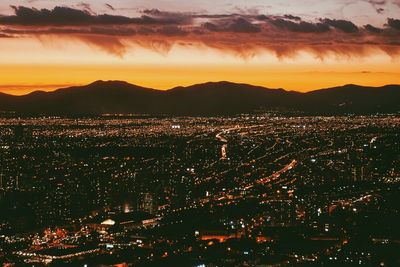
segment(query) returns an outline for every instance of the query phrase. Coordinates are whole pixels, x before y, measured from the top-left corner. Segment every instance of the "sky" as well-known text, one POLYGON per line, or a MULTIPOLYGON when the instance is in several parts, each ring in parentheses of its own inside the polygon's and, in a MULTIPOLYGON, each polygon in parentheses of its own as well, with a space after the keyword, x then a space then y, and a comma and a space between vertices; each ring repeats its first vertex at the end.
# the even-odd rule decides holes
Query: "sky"
POLYGON ((97 1, 55 0, 1 0, 0 5, 0 92, 21 95, 37 90, 50 91, 62 87, 87 84, 97 80, 122 80, 139 85, 159 89, 167 89, 211 81, 231 81, 304 92, 317 89, 353 83, 362 85, 377 86, 388 84, 400 84, 400 0, 245 0, 196 0, 192 1, 164 0, 140 0, 136 1, 120 0, 97 1))

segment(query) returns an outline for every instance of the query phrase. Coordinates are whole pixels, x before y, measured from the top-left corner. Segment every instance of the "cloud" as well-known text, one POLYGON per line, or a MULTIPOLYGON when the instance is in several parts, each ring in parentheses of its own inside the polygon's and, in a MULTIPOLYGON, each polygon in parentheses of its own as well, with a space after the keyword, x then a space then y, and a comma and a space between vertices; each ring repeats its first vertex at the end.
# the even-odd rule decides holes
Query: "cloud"
POLYGON ((161 11, 157 9, 147 9, 142 11, 146 18, 147 17, 154 19, 159 22, 161 23, 168 24, 181 24, 179 25, 189 24, 193 22, 193 19, 191 14, 184 13, 180 12, 169 12, 161 11))
POLYGON ((293 20, 297 21, 301 21, 302 19, 300 17, 291 15, 289 14, 287 14, 283 16, 285 19, 293 20))
POLYGON ((90 5, 81 2, 80 6, 84 6, 84 9, 76 9, 68 7, 60 7, 58 6, 51 10, 47 9, 41 9, 29 8, 22 6, 12 6, 16 15, 12 16, 0 16, 0 24, 7 25, 24 25, 28 26, 33 25, 49 26, 54 25, 78 25, 101 24, 180 24, 189 23, 187 16, 170 13, 151 14, 150 17, 148 12, 143 12, 145 13, 142 17, 131 18, 124 16, 111 15, 107 14, 98 15, 90 13, 90 5))
POLYGON ((105 6, 109 9, 113 11, 117 10, 110 4, 106 3, 105 6))
POLYGON ((243 18, 238 18, 233 21, 229 27, 229 28, 232 32, 245 33, 257 33, 261 31, 261 28, 257 25, 253 24, 245 19, 243 18))
POLYGON ((165 26, 161 28, 156 32, 163 34, 163 35, 172 36, 183 36, 187 34, 187 32, 186 32, 180 28, 176 26, 165 26))
POLYGON ((388 25, 392 28, 398 30, 400 30, 400 20, 398 19, 389 18, 388 21, 388 25))
POLYGON ((207 22, 203 24, 204 28, 205 28, 210 31, 215 32, 223 31, 223 29, 217 25, 213 23, 209 22, 207 22))
POLYGON ((254 24, 242 17, 237 17, 233 15, 229 16, 219 20, 217 20, 214 22, 207 22, 203 24, 203 27, 208 30, 212 32, 225 32, 248 33, 258 33, 262 30, 260 25, 258 25, 254 24))
POLYGON ((279 19, 269 19, 270 23, 278 28, 283 29, 285 29, 289 31, 298 32, 311 33, 326 32, 330 31, 329 25, 328 25, 324 23, 311 23, 302 21, 298 22, 295 22, 278 18, 279 19))
POLYGON ((355 24, 350 21, 345 20, 327 19, 325 19, 321 20, 326 24, 331 26, 344 32, 349 33, 355 33, 359 31, 358 27, 355 24))
POLYGON ((379 33, 383 32, 383 29, 378 28, 373 26, 369 24, 368 24, 364 26, 365 29, 370 32, 375 33, 379 33))
POLYGON ((30 25, 47 25, 52 24, 56 25, 77 24, 88 24, 93 22, 92 17, 87 11, 79 10, 66 7, 56 7, 52 10, 43 9, 39 10, 33 8, 29 8, 21 6, 11 6, 15 12, 15 16, 8 16, 0 17, 0 23, 5 24, 30 25))
POLYGON ((367 2, 373 6, 374 9, 375 7, 376 12, 379 14, 383 13, 386 10, 381 6, 383 6, 387 4, 387 1, 385 0, 366 0, 366 2, 367 2))
POLYGON ((367 0, 367 2, 371 3, 369 4, 378 5, 385 5, 387 2, 387 0, 367 0))
POLYGON ((314 21, 304 20, 300 17, 287 14, 282 16, 261 15, 256 12, 241 14, 207 14, 175 12, 168 12, 155 9, 143 10, 138 17, 132 17, 104 14, 95 14, 88 10, 89 6, 83 6, 79 9, 68 7, 56 7, 52 9, 38 9, 19 6, 14 8, 15 15, 7 16, 0 16, 0 37, 35 37, 44 42, 50 42, 62 38, 80 40, 88 45, 119 57, 123 57, 135 44, 165 54, 175 45, 186 46, 210 47, 228 53, 232 53, 241 57, 252 57, 263 51, 269 51, 280 57, 290 57, 295 56, 301 51, 307 51, 322 59, 328 55, 335 55, 341 57, 363 57, 380 50, 391 56, 399 56, 400 48, 397 31, 400 30, 399 20, 390 18, 384 28, 378 28, 372 25, 367 25, 359 27, 351 21, 324 18, 314 21))
POLYGON ((124 42, 123 38, 119 38, 115 36, 93 35, 79 35, 78 38, 86 43, 103 51, 121 58, 125 55, 128 49, 128 45, 124 42))
POLYGON ((96 14, 95 13, 92 9, 90 4, 89 3, 81 2, 82 3, 78 3, 77 6, 81 8, 87 12, 92 15, 96 14))
POLYGON ((0 33, 0 38, 12 38, 12 36, 4 33, 0 33))

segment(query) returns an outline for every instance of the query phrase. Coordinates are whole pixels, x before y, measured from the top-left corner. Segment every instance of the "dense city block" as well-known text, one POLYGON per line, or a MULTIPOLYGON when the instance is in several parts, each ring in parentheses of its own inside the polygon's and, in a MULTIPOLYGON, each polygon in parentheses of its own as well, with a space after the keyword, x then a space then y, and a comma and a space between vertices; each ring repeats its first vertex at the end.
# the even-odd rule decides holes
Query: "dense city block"
POLYGON ((223 117, 162 117, 105 115, 96 117, 76 118, 50 117, 4 117, 0 119, 0 263, 21 266, 97 266, 101 265, 142 266, 348 266, 356 265, 377 266, 400 266, 400 117, 395 115, 357 116, 338 116, 328 117, 266 114, 223 117))

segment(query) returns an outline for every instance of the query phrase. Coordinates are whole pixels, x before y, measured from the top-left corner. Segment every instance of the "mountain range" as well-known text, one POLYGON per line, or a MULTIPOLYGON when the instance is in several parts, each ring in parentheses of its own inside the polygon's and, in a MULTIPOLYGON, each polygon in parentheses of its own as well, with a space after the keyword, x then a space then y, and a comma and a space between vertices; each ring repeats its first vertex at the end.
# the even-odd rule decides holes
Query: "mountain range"
POLYGON ((63 88, 50 92, 38 91, 22 96, 16 96, 0 93, 0 111, 24 114, 73 115, 117 114, 126 113, 134 114, 203 115, 226 115, 252 112, 263 110, 297 111, 313 114, 354 114, 395 113, 400 112, 400 85, 388 85, 381 87, 367 87, 349 84, 344 86, 324 89, 303 93, 281 89, 271 89, 252 85, 227 82, 212 82, 183 87, 178 87, 164 91, 142 87, 121 81, 97 81, 88 85, 63 88))

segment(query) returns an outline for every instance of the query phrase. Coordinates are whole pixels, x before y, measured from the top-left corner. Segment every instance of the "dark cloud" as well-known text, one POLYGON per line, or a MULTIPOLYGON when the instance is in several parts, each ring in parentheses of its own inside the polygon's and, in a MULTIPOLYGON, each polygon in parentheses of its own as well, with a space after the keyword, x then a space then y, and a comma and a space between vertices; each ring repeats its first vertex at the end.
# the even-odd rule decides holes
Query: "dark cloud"
POLYGON ((368 24, 364 26, 365 29, 370 32, 375 33, 379 33, 383 32, 383 29, 378 28, 373 26, 369 24, 368 24))
POLYGON ((217 21, 214 23, 208 22, 203 24, 203 27, 210 31, 215 32, 225 32, 246 33, 257 33, 261 32, 261 28, 260 25, 256 25, 241 17, 237 18, 231 18, 228 20, 217 21))
POLYGON ((296 19, 284 19, 292 17, 288 15, 282 17, 276 16, 271 16, 259 15, 256 19, 267 21, 271 25, 284 30, 295 32, 314 33, 318 33, 329 32, 333 28, 341 31, 347 33, 355 33, 359 31, 359 29, 353 22, 345 20, 325 19, 320 19, 320 21, 315 23, 311 22, 304 21, 298 17, 293 17, 296 19))
POLYGON ((115 36, 126 37, 135 35, 137 32, 135 29, 122 27, 115 27, 93 26, 82 28, 75 28, 61 27, 63 28, 51 27, 45 29, 47 30, 30 28, 22 29, 7 29, 3 30, 3 34, 8 34, 9 36, 26 35, 65 35, 63 36, 70 35, 94 35, 115 36))
POLYGON ((168 24, 179 24, 183 25, 185 24, 189 24, 193 22, 193 18, 191 14, 178 12, 169 12, 161 11, 157 9, 147 9, 142 11, 142 13, 158 21, 168 24))
POLYGON ((327 55, 334 55, 346 57, 367 55, 373 51, 380 50, 392 56, 399 55, 400 49, 397 32, 400 28, 399 19, 388 19, 387 25, 381 29, 369 24, 359 28, 353 22, 344 20, 322 19, 313 22, 304 20, 299 17, 287 14, 282 16, 260 15, 256 12, 239 14, 199 14, 175 12, 167 12, 156 9, 143 10, 140 16, 135 18, 105 14, 94 14, 89 10, 90 6, 81 6, 81 9, 65 7, 56 7, 52 10, 21 7, 13 7, 16 15, 8 16, 0 16, 0 37, 36 37, 43 41, 51 42, 56 38, 62 38, 78 40, 96 48, 120 57, 127 53, 129 46, 137 45, 163 53, 168 53, 173 45, 208 47, 217 49, 243 57, 251 57, 262 51, 269 50, 279 57, 289 57, 294 56, 300 51, 307 51, 322 59, 327 55))
POLYGON ((232 32, 245 33, 257 33, 261 31, 261 29, 259 25, 252 24, 252 23, 243 18, 238 18, 234 20, 229 27, 229 28, 232 32))
POLYGON ((205 28, 210 31, 214 32, 218 32, 223 30, 220 27, 213 23, 209 22, 208 22, 203 24, 204 28, 205 28))
POLYGON ((122 27, 105 27, 97 26, 93 26, 89 28, 89 33, 92 34, 102 35, 111 36, 132 36, 138 33, 137 32, 135 29, 122 27))
POLYGON ((149 35, 155 33, 155 31, 151 28, 145 27, 141 27, 137 29, 137 33, 140 34, 145 35, 149 35))
POLYGON ((400 30, 400 20, 398 19, 389 18, 388 21, 388 25, 392 28, 398 30, 400 30))
POLYGON ((219 19, 230 18, 234 16, 237 16, 237 14, 193 14, 192 18, 196 18, 213 19, 219 19))
POLYGON ((179 27, 175 26, 163 26, 165 27, 161 27, 157 32, 164 35, 169 36, 183 36, 188 34, 187 32, 183 30, 179 27))
POLYGON ((33 25, 57 24, 61 25, 70 24, 87 24, 92 23, 93 19, 91 14, 87 11, 81 10, 65 7, 56 7, 52 10, 44 9, 40 10, 33 8, 29 8, 21 6, 12 6, 15 12, 15 16, 12 16, 0 18, 0 23, 10 24, 33 25))
POLYGON ((385 5, 387 2, 387 0, 366 0, 367 2, 373 5, 385 5))
POLYGON ((52 10, 46 9, 41 9, 29 8, 21 6, 12 6, 15 12, 15 16, 4 16, 0 17, 0 24, 17 25, 77 25, 100 24, 180 24, 189 23, 187 16, 167 13, 161 14, 154 16, 155 14, 146 15, 136 18, 131 18, 123 16, 107 15, 108 14, 98 15, 92 14, 86 9, 81 10, 67 7, 56 7, 52 10))
POLYGON ((309 33, 328 32, 330 29, 328 25, 324 23, 312 23, 301 21, 297 23, 292 21, 281 19, 269 19, 268 21, 273 25, 279 28, 288 30, 288 31, 309 33))
POLYGON ((364 0, 369 3, 375 8, 376 12, 380 14, 384 12, 386 10, 381 6, 385 6, 388 2, 387 0, 364 0))
POLYGON ((92 15, 95 15, 95 13, 92 9, 90 4, 89 3, 81 2, 82 3, 78 3, 77 6, 81 8, 92 15))
POLYGON ((285 19, 293 20, 297 21, 301 21, 302 19, 300 17, 291 15, 289 14, 287 14, 283 16, 285 19))
POLYGON ((117 10, 110 4, 106 3, 105 6, 109 9, 113 11, 117 10))
POLYGON ((355 33, 359 31, 358 27, 353 23, 350 21, 345 20, 327 19, 323 19, 322 22, 333 27, 342 31, 346 33, 355 33))

